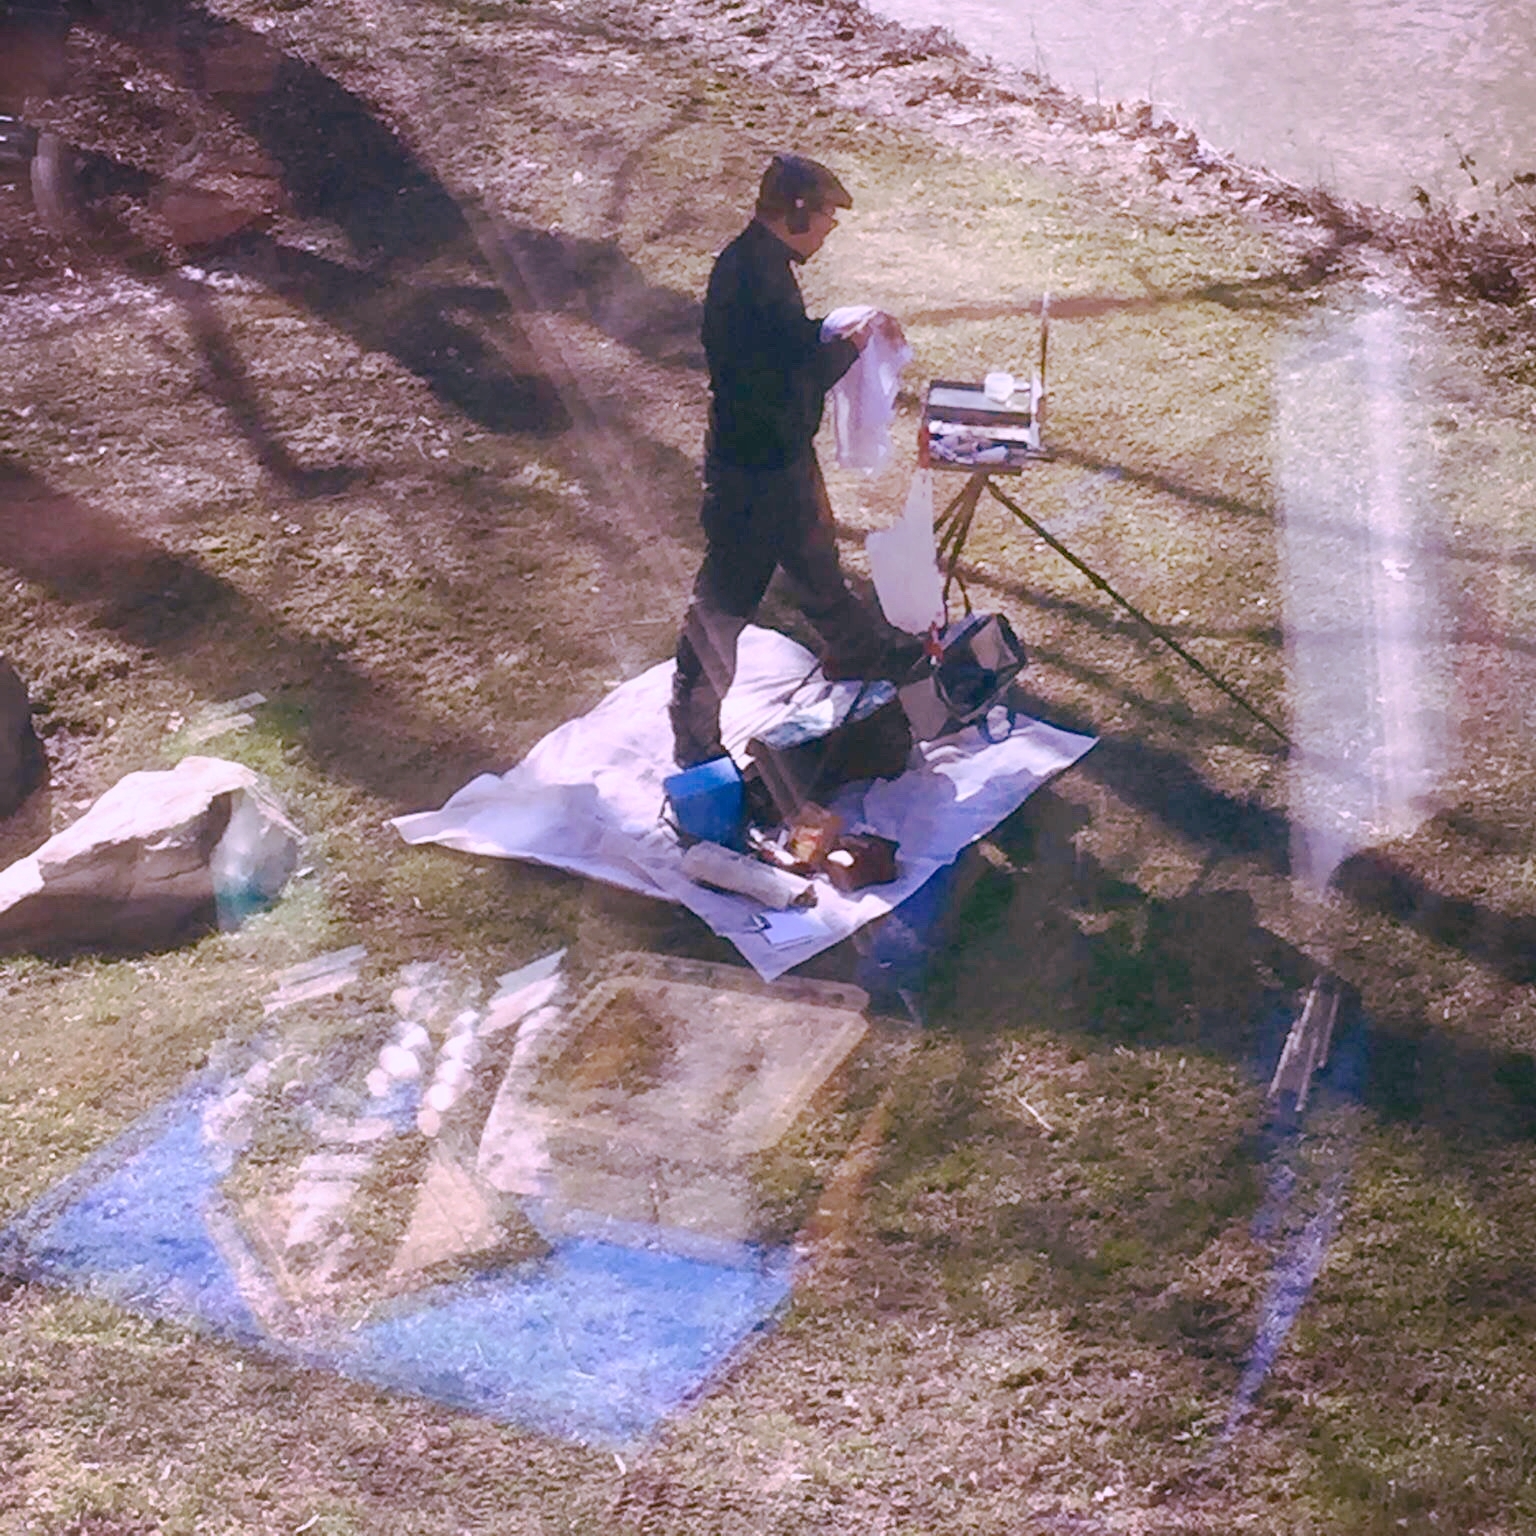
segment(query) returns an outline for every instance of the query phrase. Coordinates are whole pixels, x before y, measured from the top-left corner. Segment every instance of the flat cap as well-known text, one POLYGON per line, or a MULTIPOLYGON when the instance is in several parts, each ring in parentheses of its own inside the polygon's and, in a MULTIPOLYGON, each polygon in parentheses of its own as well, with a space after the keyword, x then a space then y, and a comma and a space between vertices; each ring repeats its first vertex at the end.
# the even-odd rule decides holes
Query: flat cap
POLYGON ((853 197, 829 168, 810 158, 794 154, 776 154, 765 171, 760 184, 757 203, 758 212, 773 214, 786 212, 797 207, 824 208, 852 208, 853 197))

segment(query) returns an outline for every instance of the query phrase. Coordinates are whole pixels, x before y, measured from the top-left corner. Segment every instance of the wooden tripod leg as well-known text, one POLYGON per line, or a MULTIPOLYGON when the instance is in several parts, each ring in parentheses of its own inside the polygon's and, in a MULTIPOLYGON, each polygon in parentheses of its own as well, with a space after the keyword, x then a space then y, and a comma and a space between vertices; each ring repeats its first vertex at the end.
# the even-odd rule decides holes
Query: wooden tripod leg
POLYGON ((973 472, 942 512, 936 516, 934 525, 936 533, 941 533, 968 507, 973 508, 980 495, 981 486, 979 482, 986 477, 983 473, 973 472))
POLYGON ((969 601, 963 580, 957 577, 958 564, 978 506, 982 489, 989 483, 989 476, 984 470, 972 474, 945 512, 936 527, 942 525, 945 529, 937 548, 938 559, 945 572, 943 599, 947 610, 950 588, 958 581, 969 608, 969 601))
POLYGON ((1184 648, 1169 632, 1128 601, 1092 568, 998 488, 991 480, 987 478, 986 487, 1001 505, 1064 558, 1096 587, 1132 616, 1197 673, 1287 745, 1293 745, 1283 729, 1251 704, 1240 694, 1184 648))

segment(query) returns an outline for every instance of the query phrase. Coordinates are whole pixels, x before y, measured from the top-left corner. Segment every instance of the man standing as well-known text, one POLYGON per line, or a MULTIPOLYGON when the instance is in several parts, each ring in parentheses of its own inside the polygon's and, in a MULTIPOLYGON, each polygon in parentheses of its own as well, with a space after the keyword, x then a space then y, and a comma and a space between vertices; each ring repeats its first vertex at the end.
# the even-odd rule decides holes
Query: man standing
POLYGON ((687 767, 722 754, 719 707, 735 673, 737 639, 758 608, 776 567, 783 566, 803 610, 826 644, 825 665, 834 676, 873 675, 885 657, 882 626, 850 593, 840 566, 829 502, 813 445, 827 391, 853 364, 878 324, 901 336, 895 320, 881 314, 841 339, 822 341, 820 321, 807 317, 792 265, 813 257, 837 223, 836 210, 853 206, 850 194, 827 167, 799 155, 778 155, 762 177, 754 218, 715 261, 707 289, 702 328, 712 390, 701 515, 707 546, 678 643, 670 714, 678 766, 687 767))

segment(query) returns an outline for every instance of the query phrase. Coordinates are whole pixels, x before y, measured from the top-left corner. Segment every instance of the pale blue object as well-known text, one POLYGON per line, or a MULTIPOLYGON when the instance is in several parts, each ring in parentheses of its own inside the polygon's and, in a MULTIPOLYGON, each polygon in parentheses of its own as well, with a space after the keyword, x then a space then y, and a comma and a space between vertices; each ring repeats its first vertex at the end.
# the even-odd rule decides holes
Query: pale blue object
POLYGON ((229 1166, 229 1155, 205 1142, 201 1125, 203 1106, 223 1091, 223 1082, 202 1078, 119 1139, 0 1232, 0 1273, 100 1296, 141 1314, 179 1322, 291 1360, 581 1442, 613 1448, 634 1444, 703 1391, 745 1343, 769 1324, 791 1295, 792 1251, 746 1246, 709 1261, 660 1251, 665 1234, 652 1228, 656 1247, 627 1246, 590 1239, 555 1238, 548 1256, 405 1297, 327 1347, 301 1349, 268 1333, 243 1299, 234 1273, 210 1234, 206 1218, 229 1166))

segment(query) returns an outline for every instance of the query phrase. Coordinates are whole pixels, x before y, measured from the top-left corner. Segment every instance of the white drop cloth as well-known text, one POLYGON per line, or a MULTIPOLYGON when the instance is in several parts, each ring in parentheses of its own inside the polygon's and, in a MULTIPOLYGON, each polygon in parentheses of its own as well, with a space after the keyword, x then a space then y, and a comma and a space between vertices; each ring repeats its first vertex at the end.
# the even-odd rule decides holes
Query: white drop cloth
MULTIPOLYGON (((1095 740, 1021 716, 1009 737, 989 746, 975 729, 918 746, 903 776, 845 791, 834 805, 848 824, 895 839, 899 845, 899 880, 846 896, 819 880, 814 931, 796 943, 775 945, 754 926, 762 909, 746 898, 715 892, 688 882, 679 871, 682 848, 662 821, 663 780, 676 771, 667 714, 673 668, 669 661, 620 686, 593 710, 555 729, 507 774, 478 776, 435 811, 397 817, 392 823, 408 843, 434 842, 472 853, 539 862, 684 905, 737 948, 762 977, 770 981, 892 909, 1044 784, 1087 752, 1095 740)), ((779 719, 799 685, 797 703, 858 685, 825 683, 811 654, 778 632, 748 626, 739 641, 737 673, 722 710, 723 739, 740 761, 745 742, 779 719)))

